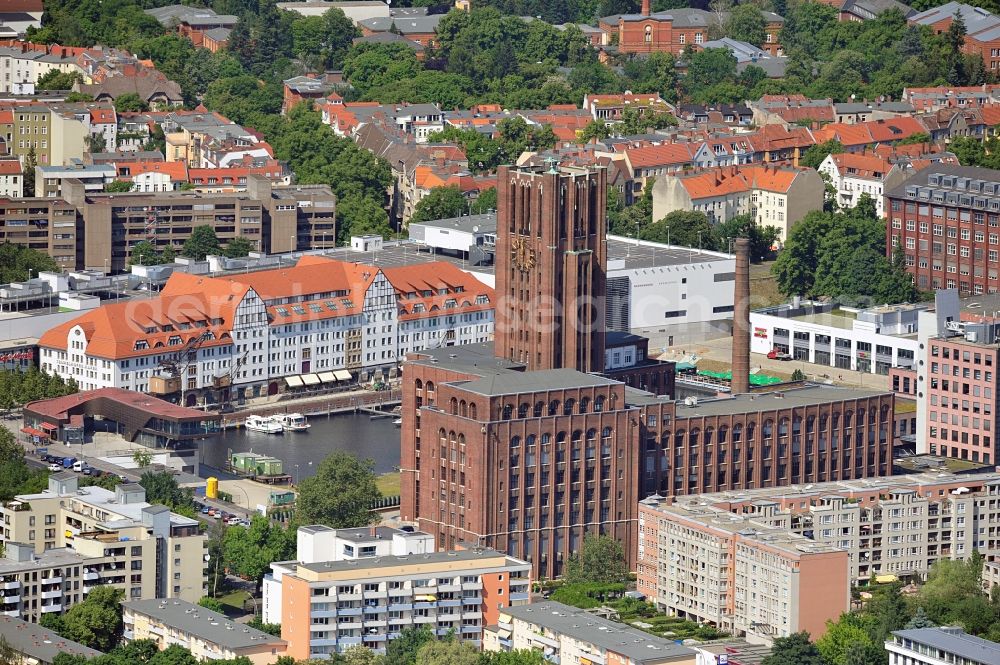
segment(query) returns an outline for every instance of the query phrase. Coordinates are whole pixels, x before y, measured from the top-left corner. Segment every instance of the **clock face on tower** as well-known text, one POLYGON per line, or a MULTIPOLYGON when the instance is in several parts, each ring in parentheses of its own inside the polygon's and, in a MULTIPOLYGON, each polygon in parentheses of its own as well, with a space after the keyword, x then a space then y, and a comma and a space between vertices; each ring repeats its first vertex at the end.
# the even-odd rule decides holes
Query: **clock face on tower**
POLYGON ((512 241, 511 248, 511 259, 514 266, 518 268, 521 272, 527 272, 534 268, 537 264, 536 251, 529 246, 527 240, 523 238, 516 238, 512 241))

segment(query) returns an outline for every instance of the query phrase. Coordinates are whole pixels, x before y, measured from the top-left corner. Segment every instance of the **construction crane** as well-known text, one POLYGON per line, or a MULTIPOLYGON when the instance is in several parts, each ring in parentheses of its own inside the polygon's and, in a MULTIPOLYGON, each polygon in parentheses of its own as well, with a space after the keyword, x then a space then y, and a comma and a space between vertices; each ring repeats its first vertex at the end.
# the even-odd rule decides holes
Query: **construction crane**
POLYGON ((213 379, 213 386, 216 391, 220 391, 218 402, 221 411, 225 412, 231 401, 231 388, 233 380, 246 361, 250 350, 247 350, 238 358, 234 361, 228 371, 224 370, 216 374, 213 379))
MULTIPOLYGON (((182 348, 171 354, 164 357, 159 364, 159 372, 162 383, 157 390, 150 391, 167 394, 180 391, 180 404, 184 405, 184 395, 186 388, 186 374, 188 369, 197 357, 197 352, 204 342, 214 338, 210 332, 204 331, 201 335, 189 338, 182 348), (176 387, 171 386, 175 381, 180 384, 176 387)), ((149 387, 154 388, 152 380, 149 387)))

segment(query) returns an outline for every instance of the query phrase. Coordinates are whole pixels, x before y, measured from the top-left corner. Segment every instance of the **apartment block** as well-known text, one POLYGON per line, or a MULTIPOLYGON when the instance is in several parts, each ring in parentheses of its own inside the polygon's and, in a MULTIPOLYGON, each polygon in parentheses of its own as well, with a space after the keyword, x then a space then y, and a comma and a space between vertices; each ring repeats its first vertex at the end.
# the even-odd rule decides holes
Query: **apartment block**
POLYGON ((710 622, 728 629, 769 638, 807 628, 815 636, 823 632, 823 622, 847 609, 849 587, 866 583, 869 579, 922 578, 939 558, 966 559, 976 550, 991 560, 1000 556, 1000 474, 921 473, 904 476, 821 483, 739 492, 722 492, 667 499, 652 496, 639 504, 638 588, 666 610, 710 622), (779 603, 769 593, 768 584, 777 584, 779 603), (769 608, 753 604, 768 601, 769 608), (790 577, 799 575, 797 587, 790 577))
POLYGON ((888 652, 890 665, 938 665, 947 664, 976 665, 991 665, 1000 662, 1000 644, 982 638, 967 634, 959 627, 937 627, 894 631, 884 645, 888 652))
POLYGON ((336 204, 334 195, 326 185, 272 186, 270 179, 257 175, 247 175, 245 191, 230 193, 206 193, 186 191, 109 194, 94 191, 98 181, 114 180, 114 167, 87 166, 81 171, 58 169, 38 169, 37 191, 62 196, 58 198, 14 198, 0 201, 0 240, 28 246, 48 254, 67 270, 90 269, 108 272, 122 272, 128 268, 132 249, 138 242, 149 241, 162 250, 169 245, 179 252, 196 226, 211 226, 223 244, 237 237, 248 238, 258 251, 270 253, 288 252, 303 248, 335 247, 336 241, 336 204))
POLYGON ((130 484, 120 485, 114 492, 95 486, 80 488, 75 473, 63 472, 50 477, 48 490, 36 494, 20 495, 0 507, 7 560, 0 565, 1 612, 35 622, 45 612, 60 612, 81 601, 94 585, 113 585, 123 590, 127 599, 176 598, 197 601, 204 593, 204 558, 205 538, 195 520, 172 513, 165 506, 147 504, 142 486, 130 484))
POLYGON ((216 660, 229 660, 246 657, 254 665, 269 665, 286 652, 287 643, 282 639, 228 619, 225 615, 211 611, 194 603, 175 599, 150 599, 146 600, 127 600, 123 602, 124 639, 128 641, 141 640, 153 640, 161 651, 174 644, 184 647, 200 662, 216 660))
POLYGON ((834 546, 815 542, 803 536, 777 527, 765 527, 743 515, 736 515, 704 505, 694 498, 670 505, 653 496, 639 503, 639 590, 647 594, 661 609, 684 618, 709 623, 729 632, 769 640, 804 630, 815 638, 825 633, 825 624, 850 608, 850 593, 848 553, 834 546))
POLYGON ((498 623, 501 611, 508 606, 529 603, 530 564, 484 548, 437 552, 427 551, 430 535, 381 529, 354 531, 309 527, 299 532, 299 561, 273 562, 264 587, 264 618, 282 625, 282 637, 288 644, 287 654, 299 660, 326 657, 360 644, 383 654, 387 643, 408 627, 427 626, 439 637, 452 633, 459 639, 481 647, 485 627, 498 623), (336 558, 312 560, 315 555, 325 553, 336 558), (378 547, 384 537, 385 547, 378 547))
POLYGON ((28 247, 49 255, 62 270, 75 270, 81 267, 84 226, 76 207, 61 199, 17 198, 0 199, 0 241, 28 247))
POLYGON ((670 640, 658 637, 624 624, 606 619, 584 610, 552 601, 546 601, 529 605, 510 607, 500 610, 498 623, 487 628, 483 650, 505 652, 516 650, 532 650, 541 652, 547 662, 563 665, 691 665, 700 662, 695 651, 670 640))
POLYGON ((91 659, 103 655, 102 652, 64 638, 53 631, 13 617, 0 615, 0 634, 10 649, 20 656, 20 660, 14 659, 21 665, 52 665, 58 655, 63 654, 91 659))

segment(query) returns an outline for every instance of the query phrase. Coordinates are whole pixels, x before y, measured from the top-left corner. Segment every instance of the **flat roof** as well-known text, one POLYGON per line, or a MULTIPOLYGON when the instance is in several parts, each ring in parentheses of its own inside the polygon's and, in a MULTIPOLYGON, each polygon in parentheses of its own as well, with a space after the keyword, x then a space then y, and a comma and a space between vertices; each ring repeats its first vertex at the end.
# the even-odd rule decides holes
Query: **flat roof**
POLYGON ((87 565, 89 559, 68 548, 54 548, 46 551, 41 554, 33 554, 30 560, 22 561, 0 557, 0 575, 12 574, 24 571, 37 570, 44 568, 63 567, 69 565, 87 565))
POLYGON ((464 549, 442 552, 434 552, 422 554, 397 555, 334 561, 325 561, 313 563, 298 563, 297 568, 319 573, 376 569, 388 567, 429 564, 444 562, 459 562, 466 563, 490 558, 503 557, 506 564, 528 566, 528 563, 511 557, 492 549, 464 549))
MULTIPOLYGON (((120 518, 107 520, 101 525, 112 525, 112 529, 135 524, 141 524, 143 509, 155 505, 145 501, 139 501, 127 503, 119 503, 116 499, 116 492, 97 486, 78 487, 75 492, 61 495, 48 490, 32 494, 16 495, 15 500, 29 503, 34 500, 57 499, 63 497, 73 500, 74 499, 105 511, 111 515, 120 518), (124 524, 121 518, 130 521, 124 524)), ((170 521, 172 526, 195 526, 199 524, 198 520, 171 512, 170 521)))
POLYGON ((223 615, 200 606, 185 601, 172 599, 152 599, 150 600, 126 601, 122 603, 123 607, 134 612, 152 617, 175 630, 233 650, 272 645, 286 645, 286 641, 279 638, 230 620, 223 615))
MULTIPOLYGON (((807 384, 801 387, 778 391, 740 394, 726 398, 700 400, 692 407, 679 400, 675 418, 692 418, 752 413, 777 409, 787 409, 811 406, 836 401, 855 399, 864 399, 891 394, 887 391, 868 390, 822 385, 807 384)), ((627 392, 626 401, 631 404, 635 393, 627 392)), ((666 398, 656 398, 660 401, 667 401, 666 398)))
POLYGON ((938 627, 940 628, 924 628, 907 630, 893 631, 893 635, 905 640, 909 640, 941 650, 986 665, 992 665, 1000 662, 1000 644, 964 633, 960 628, 938 627))
POLYGON ((488 396, 493 396, 549 390, 558 390, 569 387, 575 388, 614 385, 620 385, 620 382, 594 374, 590 374, 567 368, 524 372, 516 371, 492 372, 480 379, 461 383, 461 389, 488 396))
POLYGON ((607 249, 608 269, 609 275, 617 270, 628 269, 663 267, 724 261, 735 261, 735 255, 695 248, 669 245, 619 236, 608 235, 607 249), (621 262, 625 265, 613 265, 613 262, 621 262))
POLYGON ((552 601, 545 601, 522 606, 502 608, 500 612, 511 617, 545 627, 553 631, 622 655, 637 662, 690 659, 695 655, 693 650, 669 640, 657 637, 624 624, 603 618, 584 610, 552 601))
POLYGON ((50 663, 61 653, 79 656, 90 659, 104 654, 94 649, 62 637, 53 631, 15 617, 0 615, 0 633, 10 647, 19 653, 44 663, 50 663))
POLYGON ((469 233, 496 233, 497 229, 497 220, 496 213, 483 213, 485 214, 471 215, 440 219, 411 224, 411 226, 422 226, 430 228, 444 228, 461 231, 469 233))

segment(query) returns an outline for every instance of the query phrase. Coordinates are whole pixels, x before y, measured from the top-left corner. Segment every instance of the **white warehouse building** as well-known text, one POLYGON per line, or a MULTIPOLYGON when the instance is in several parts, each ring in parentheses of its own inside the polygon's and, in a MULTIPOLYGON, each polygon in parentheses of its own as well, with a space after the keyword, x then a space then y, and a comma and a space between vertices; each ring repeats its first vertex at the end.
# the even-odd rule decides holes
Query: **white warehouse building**
MULTIPOLYGON (((651 337, 654 345, 666 346, 730 334, 734 298, 735 256, 730 254, 607 235, 607 319, 609 329, 620 332, 639 332, 651 337)), ((412 242, 434 253, 463 261, 463 267, 488 284, 496 283, 493 271, 497 225, 495 214, 490 213, 409 224, 408 228, 412 242)))
POLYGON ((915 358, 918 347, 917 320, 918 313, 929 308, 928 304, 888 305, 860 310, 845 308, 835 309, 833 304, 802 301, 753 311, 750 315, 751 335, 751 352, 765 354, 773 351, 790 354, 793 359, 833 368, 887 375, 892 367, 915 368, 915 358))

